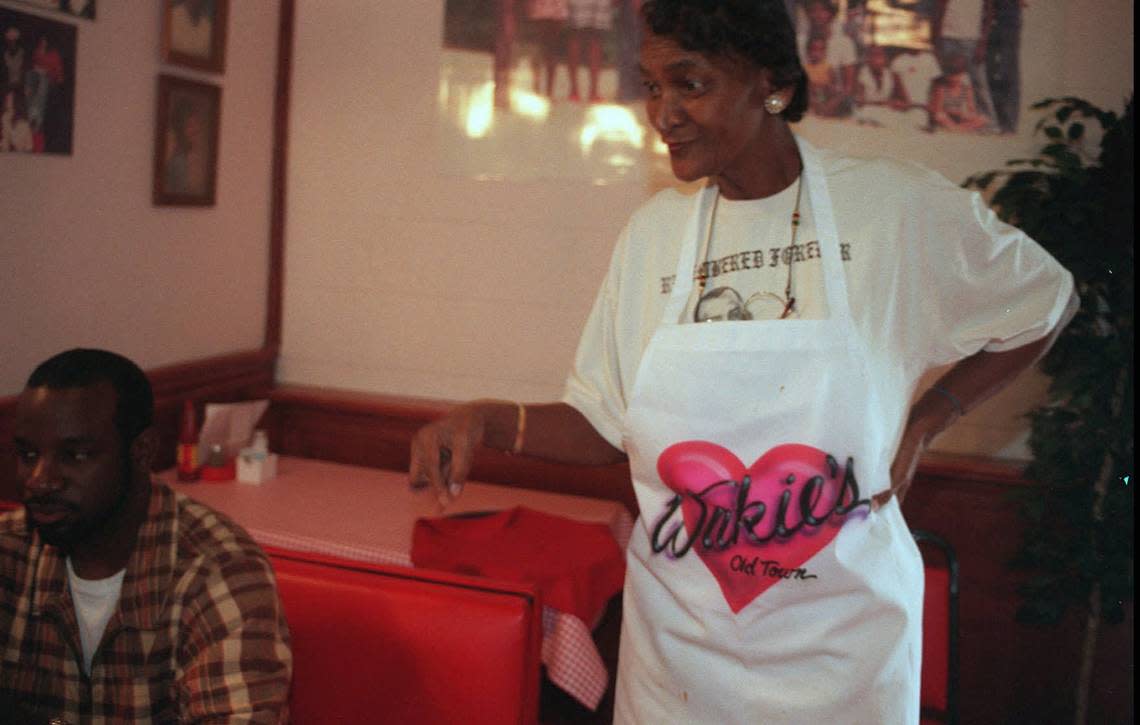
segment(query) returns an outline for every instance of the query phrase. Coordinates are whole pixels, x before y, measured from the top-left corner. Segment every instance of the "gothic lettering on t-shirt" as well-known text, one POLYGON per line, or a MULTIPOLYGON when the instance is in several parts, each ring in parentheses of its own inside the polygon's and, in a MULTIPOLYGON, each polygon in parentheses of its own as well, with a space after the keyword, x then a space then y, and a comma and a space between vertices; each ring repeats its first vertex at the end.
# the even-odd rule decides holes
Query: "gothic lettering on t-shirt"
MULTIPOLYGON (((820 259, 820 246, 818 241, 766 249, 758 249, 743 251, 698 263, 694 266, 693 281, 712 280, 723 275, 732 273, 783 267, 794 264, 820 259)), ((675 279, 675 274, 660 278, 660 291, 663 295, 671 293, 675 279)), ((840 243, 840 255, 843 262, 850 261, 852 257, 849 243, 840 243)))

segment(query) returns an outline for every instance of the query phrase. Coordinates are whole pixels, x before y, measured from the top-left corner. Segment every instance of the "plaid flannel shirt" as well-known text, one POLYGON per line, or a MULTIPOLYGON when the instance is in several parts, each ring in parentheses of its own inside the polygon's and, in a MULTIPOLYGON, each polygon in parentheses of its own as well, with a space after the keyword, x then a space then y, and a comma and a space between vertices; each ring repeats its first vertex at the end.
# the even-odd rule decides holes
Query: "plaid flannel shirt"
POLYGON ((0 516, 0 701, 9 701, 70 723, 173 722, 278 723, 288 720, 287 701, 292 665, 288 631, 267 558, 249 536, 228 518, 160 484, 153 485, 147 520, 140 527, 136 548, 127 565, 121 595, 92 662, 90 677, 82 671, 80 639, 63 556, 53 547, 44 545, 27 525, 23 508, 0 516))

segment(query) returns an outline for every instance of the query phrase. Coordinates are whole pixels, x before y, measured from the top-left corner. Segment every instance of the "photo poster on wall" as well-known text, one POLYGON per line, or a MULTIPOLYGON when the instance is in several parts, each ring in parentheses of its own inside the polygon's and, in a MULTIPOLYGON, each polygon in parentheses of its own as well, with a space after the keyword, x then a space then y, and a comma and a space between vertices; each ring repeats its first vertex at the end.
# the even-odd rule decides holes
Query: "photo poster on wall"
POLYGON ((809 81, 809 113, 815 117, 899 130, 917 130, 932 133, 1000 134, 1017 132, 1020 106, 1020 74, 1019 61, 1024 0, 787 0, 796 30, 798 52, 809 81))
MULTIPOLYGON (((666 150, 645 118, 638 64, 641 0, 445 0, 439 95, 441 156, 444 172, 481 179, 572 178, 601 183, 640 180, 668 169, 666 150)), ((808 79, 810 117, 830 122, 883 128, 892 132, 990 134, 1013 133, 1018 129, 1020 75, 1019 64, 1023 6, 1022 0, 783 0, 796 28, 798 51, 808 79)))
POLYGON ((607 0, 587 3, 562 0, 446 0, 439 93, 441 161, 445 173, 480 179, 578 179, 600 184, 643 179, 655 164, 668 169, 665 149, 645 120, 638 69, 638 0, 607 0))
POLYGON ((96 16, 96 0, 16 0, 23 3, 43 9, 62 13, 77 17, 94 20, 96 16))
POLYGON ((3 93, 3 104, 0 113, 0 153, 13 152, 71 154, 72 145, 77 43, 77 31, 75 26, 0 7, 0 32, 3 38, 3 62, 0 66, 0 87, 3 93))

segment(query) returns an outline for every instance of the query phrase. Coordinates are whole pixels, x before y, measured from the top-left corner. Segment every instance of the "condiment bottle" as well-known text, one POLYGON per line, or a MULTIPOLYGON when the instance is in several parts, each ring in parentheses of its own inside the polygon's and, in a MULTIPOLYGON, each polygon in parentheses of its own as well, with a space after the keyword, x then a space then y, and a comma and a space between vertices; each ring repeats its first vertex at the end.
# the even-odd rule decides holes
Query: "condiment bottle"
POLYGON ((249 448, 251 453, 255 454, 260 458, 265 458, 269 452, 269 447, 267 433, 264 429, 256 429, 253 434, 251 443, 249 448))
POLYGON ((180 424, 176 455, 177 461, 177 476, 179 481, 190 482, 198 480, 197 427, 193 403, 189 400, 184 400, 180 424))
POLYGON ((210 446, 210 448, 205 465, 213 467, 221 467, 226 465, 226 458, 222 444, 215 443, 210 446))

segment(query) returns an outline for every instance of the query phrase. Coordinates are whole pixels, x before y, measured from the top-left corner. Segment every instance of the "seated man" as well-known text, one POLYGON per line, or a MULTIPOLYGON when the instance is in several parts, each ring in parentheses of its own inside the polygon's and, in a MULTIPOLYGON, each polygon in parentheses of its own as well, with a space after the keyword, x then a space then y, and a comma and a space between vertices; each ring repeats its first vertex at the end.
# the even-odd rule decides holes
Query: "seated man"
POLYGON ((266 556, 242 529, 222 515, 151 480, 150 473, 157 438, 152 423, 153 393, 144 372, 127 359, 106 351, 77 349, 59 354, 37 367, 17 400, 12 427, 24 508, 0 517, 0 723, 54 722, 229 722, 276 723, 288 720, 287 699, 292 667, 288 630, 266 556))

